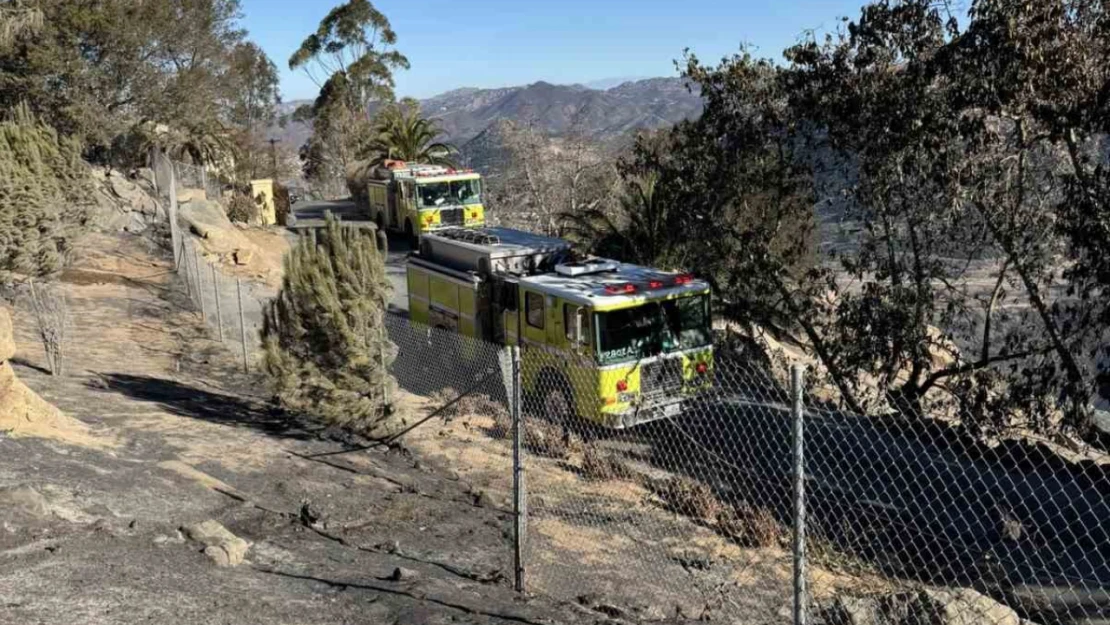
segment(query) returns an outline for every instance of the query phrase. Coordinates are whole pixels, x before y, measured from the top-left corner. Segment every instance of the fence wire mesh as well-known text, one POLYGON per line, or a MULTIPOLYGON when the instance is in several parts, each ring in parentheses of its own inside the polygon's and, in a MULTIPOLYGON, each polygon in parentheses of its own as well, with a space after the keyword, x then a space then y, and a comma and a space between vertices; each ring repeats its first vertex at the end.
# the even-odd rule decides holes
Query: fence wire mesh
MULTIPOLYGON (((529 542, 527 556, 530 589, 601 608, 625 605, 631 617, 648 620, 679 616, 743 623, 791 623, 794 599, 792 533, 797 528, 793 423, 789 372, 721 340, 712 354, 643 358, 615 377, 584 361, 557 357, 541 347, 524 350, 529 542), (593 424, 618 406, 595 397, 616 396, 622 388, 643 392, 638 426, 616 430, 593 424), (711 385, 691 374, 699 360, 708 364, 711 385), (668 416, 667 401, 682 401, 668 416)), ((1006 441, 980 441, 964 431, 959 414, 852 415, 835 408, 835 389, 812 382, 804 399, 805 587, 801 602, 810 623, 1019 623, 1092 623, 1108 615, 1108 549, 1105 455, 1079 453, 1019 434, 1006 441)))
POLYGON ((727 619, 748 623, 790 622, 792 601, 792 556, 789 546, 792 500, 791 417, 787 392, 765 376, 702 351, 669 357, 656 356, 601 368, 583 358, 566 363, 539 347, 523 349, 529 505, 529 587, 604 610, 609 606, 629 606, 635 619, 656 620, 670 617, 727 619), (598 426, 597 421, 612 421, 614 416, 634 426, 617 429, 598 426), (641 404, 621 403, 620 395, 633 394, 641 404))

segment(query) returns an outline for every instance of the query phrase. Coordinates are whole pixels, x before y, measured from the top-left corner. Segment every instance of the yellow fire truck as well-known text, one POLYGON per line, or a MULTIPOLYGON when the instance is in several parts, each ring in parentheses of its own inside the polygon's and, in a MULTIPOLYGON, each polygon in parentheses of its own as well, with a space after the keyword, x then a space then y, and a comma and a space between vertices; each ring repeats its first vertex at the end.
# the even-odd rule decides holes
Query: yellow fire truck
POLYGON ((379 228, 403 233, 414 247, 420 235, 446 227, 474 227, 483 225, 485 221, 480 174, 469 170, 461 170, 435 165, 413 164, 400 161, 387 161, 382 165, 370 168, 360 167, 348 182, 355 199, 377 224, 379 228))
POLYGON ((509 228, 444 229, 420 237, 419 251, 408 259, 407 274, 410 315, 414 321, 495 343, 522 346, 523 390, 551 417, 559 419, 575 415, 606 427, 621 428, 680 414, 684 401, 711 385, 713 363, 709 285, 688 275, 600 259, 576 260, 568 242, 509 228))

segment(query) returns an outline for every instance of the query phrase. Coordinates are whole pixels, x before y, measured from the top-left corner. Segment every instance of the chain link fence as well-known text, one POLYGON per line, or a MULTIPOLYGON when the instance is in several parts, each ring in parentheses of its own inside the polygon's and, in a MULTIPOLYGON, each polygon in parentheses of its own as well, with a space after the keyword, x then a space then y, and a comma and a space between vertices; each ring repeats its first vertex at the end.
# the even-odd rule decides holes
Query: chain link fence
POLYGON ((185 191, 192 189, 205 191, 205 197, 212 201, 219 201, 222 197, 225 182, 221 181, 218 176, 211 174, 205 166, 191 164, 173 160, 159 150, 153 150, 151 156, 151 167, 154 172, 155 184, 159 194, 164 201, 174 200, 185 191))
POLYGON ((240 355, 244 372, 249 372, 257 360, 257 353, 261 346, 261 332, 264 306, 272 294, 256 282, 226 274, 220 264, 210 262, 201 251, 201 246, 191 237, 181 236, 175 264, 186 293, 212 335, 240 355))
POLYGON ((835 408, 836 390, 819 382, 792 385, 788 367, 776 367, 722 341, 711 355, 643 358, 621 378, 608 378, 592 364, 524 349, 525 441, 528 482, 528 587, 605 610, 618 606, 643 621, 675 616, 743 623, 1021 623, 1097 623, 1110 616, 1110 547, 1107 456, 1016 432, 1005 440, 984 441, 969 434, 958 411, 917 414, 856 415, 835 408), (608 386, 642 389, 641 425, 618 430, 595 426, 612 406, 594 399, 608 386), (703 382, 690 369, 705 369, 703 382))
POLYGON ((219 183, 205 174, 204 168, 174 161, 159 151, 154 151, 151 160, 159 195, 169 208, 166 212, 175 271, 180 278, 181 287, 206 326, 219 341, 234 349, 241 359, 244 372, 248 372, 257 362, 257 353, 261 346, 261 334, 263 311, 266 303, 273 295, 272 289, 253 280, 244 279, 229 272, 221 263, 209 261, 201 245, 182 227, 178 217, 178 198, 183 189, 208 187, 208 199, 219 198, 219 183))
MULTIPOLYGON (((575 353, 527 343, 517 351, 415 323, 391 313, 384 324, 393 348, 390 367, 404 424, 395 440, 449 462, 472 483, 472 495, 504 510, 504 550, 476 555, 526 590, 579 604, 604 616, 636 621, 682 619, 740 623, 914 624, 991 623, 1090 624, 1110 620, 1110 458, 1100 452, 1018 430, 989 440, 974 434, 960 410, 940 407, 915 413, 860 415, 839 409, 838 392, 814 371, 796 382, 789 367, 732 335, 716 334, 712 351, 702 348, 601 368, 584 348, 575 353)), ((174 224, 175 258, 181 284, 211 331, 255 369, 263 308, 270 293, 211 264, 174 224)), ((457 552, 479 549, 461 535, 451 548, 457 552)))
POLYGON ((619 609, 642 621, 674 617, 748 623, 790 623, 793 606, 793 558, 790 529, 794 511, 792 437, 793 421, 788 390, 753 368, 702 352, 683 356, 646 358, 605 369, 583 358, 565 363, 542 347, 523 348, 524 433, 527 458, 529 586, 603 611, 619 609), (618 430, 596 424, 616 418, 636 425, 618 430), (620 406, 618 396, 637 390, 640 403, 620 406))
POLYGON ((222 197, 224 183, 220 181, 218 177, 210 173, 205 166, 186 163, 178 161, 172 161, 176 181, 179 189, 196 189, 205 191, 206 198, 211 201, 219 201, 222 197))

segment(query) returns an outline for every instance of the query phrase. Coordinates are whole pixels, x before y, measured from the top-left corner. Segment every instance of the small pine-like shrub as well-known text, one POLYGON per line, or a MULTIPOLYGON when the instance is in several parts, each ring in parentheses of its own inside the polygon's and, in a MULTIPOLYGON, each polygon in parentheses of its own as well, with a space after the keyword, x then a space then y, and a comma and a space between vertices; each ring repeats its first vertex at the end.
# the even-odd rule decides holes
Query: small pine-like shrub
POLYGON ((329 214, 323 229, 304 235, 285 256, 283 285, 277 297, 265 308, 263 325, 264 367, 279 402, 286 407, 371 436, 387 433, 392 409, 387 399, 394 396, 388 365, 394 351, 385 331, 384 316, 390 290, 383 259, 373 236, 362 230, 346 227, 329 214))

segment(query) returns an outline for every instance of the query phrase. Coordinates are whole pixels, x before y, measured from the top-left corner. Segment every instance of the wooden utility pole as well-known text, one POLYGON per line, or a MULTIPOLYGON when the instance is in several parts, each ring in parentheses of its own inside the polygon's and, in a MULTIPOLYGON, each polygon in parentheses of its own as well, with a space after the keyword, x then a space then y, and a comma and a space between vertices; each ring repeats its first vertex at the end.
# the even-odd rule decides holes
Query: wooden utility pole
POLYGON ((276 143, 280 142, 280 139, 272 138, 268 140, 270 144, 271 166, 271 178, 276 180, 278 175, 276 147, 276 143))

